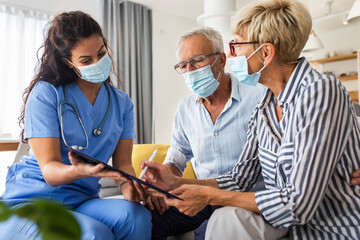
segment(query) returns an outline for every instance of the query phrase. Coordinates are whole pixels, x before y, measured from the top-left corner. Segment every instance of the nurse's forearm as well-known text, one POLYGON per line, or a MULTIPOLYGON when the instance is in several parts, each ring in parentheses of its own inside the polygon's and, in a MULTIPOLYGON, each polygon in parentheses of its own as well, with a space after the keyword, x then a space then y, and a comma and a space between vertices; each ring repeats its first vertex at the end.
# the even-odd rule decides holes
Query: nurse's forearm
MULTIPOLYGON (((116 167, 121 170, 129 174, 134 176, 136 175, 132 165, 130 164, 125 164, 123 165, 117 165, 116 167)), ((122 180, 115 180, 115 184, 116 183, 119 188, 120 186, 120 184, 124 181, 122 180)), ((125 189, 125 186, 124 187, 125 189)))
POLYGON ((45 180, 49 185, 54 187, 65 184, 69 184, 74 182, 79 179, 86 176, 80 176, 75 169, 73 165, 67 165, 60 162, 54 161, 52 161, 45 164, 42 169, 42 173, 45 180))

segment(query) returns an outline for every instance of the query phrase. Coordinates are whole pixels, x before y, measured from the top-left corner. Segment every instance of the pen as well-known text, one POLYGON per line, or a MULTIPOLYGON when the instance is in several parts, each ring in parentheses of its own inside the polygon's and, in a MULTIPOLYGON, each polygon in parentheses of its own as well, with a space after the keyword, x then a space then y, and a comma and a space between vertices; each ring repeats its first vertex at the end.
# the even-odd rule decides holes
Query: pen
MULTIPOLYGON (((141 172, 139 176, 139 178, 142 178, 146 172, 148 168, 148 166, 145 166, 143 170, 141 172)), ((149 159, 148 161, 152 161, 155 157, 156 154, 158 150, 157 148, 152 154, 149 159)))

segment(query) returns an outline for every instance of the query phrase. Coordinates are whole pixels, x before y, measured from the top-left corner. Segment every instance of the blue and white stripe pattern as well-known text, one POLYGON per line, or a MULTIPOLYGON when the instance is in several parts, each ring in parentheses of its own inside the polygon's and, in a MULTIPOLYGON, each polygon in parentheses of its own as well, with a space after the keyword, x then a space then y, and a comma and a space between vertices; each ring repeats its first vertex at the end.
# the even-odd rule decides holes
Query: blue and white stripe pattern
POLYGON ((257 178, 259 174, 263 175, 267 189, 256 193, 256 202, 264 218, 275 227, 290 227, 291 239, 360 239, 360 195, 357 189, 350 184, 351 173, 355 170, 360 168, 360 129, 351 100, 347 92, 340 82, 334 77, 321 74, 312 68, 303 57, 296 67, 277 100, 269 89, 262 101, 255 110, 249 122, 249 130, 247 134, 247 142, 239 159, 232 172, 216 179, 221 189, 236 191, 245 191, 251 188, 253 178, 257 178), (283 118, 278 123, 276 115, 276 101, 282 108, 283 118))

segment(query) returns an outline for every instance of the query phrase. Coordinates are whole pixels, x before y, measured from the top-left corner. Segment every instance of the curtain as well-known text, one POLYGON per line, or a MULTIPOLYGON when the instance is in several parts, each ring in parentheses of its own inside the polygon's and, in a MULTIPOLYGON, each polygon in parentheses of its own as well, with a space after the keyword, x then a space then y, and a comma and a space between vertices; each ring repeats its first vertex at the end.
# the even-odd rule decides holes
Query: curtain
POLYGON ((34 71, 37 60, 36 55, 37 51, 43 42, 43 30, 46 23, 50 20, 52 16, 48 14, 6 5, 0 3, 0 53, 1 51, 0 63, 0 139, 19 139, 20 129, 18 124, 18 120, 22 107, 22 94, 34 76, 34 71))
POLYGON ((104 33, 114 54, 114 60, 116 64, 116 70, 123 84, 124 90, 128 93, 134 104, 135 126, 136 138, 135 143, 153 143, 153 107, 152 90, 153 86, 152 73, 152 13, 150 9, 140 4, 127 1, 113 0, 102 0, 103 22, 103 27, 104 33))

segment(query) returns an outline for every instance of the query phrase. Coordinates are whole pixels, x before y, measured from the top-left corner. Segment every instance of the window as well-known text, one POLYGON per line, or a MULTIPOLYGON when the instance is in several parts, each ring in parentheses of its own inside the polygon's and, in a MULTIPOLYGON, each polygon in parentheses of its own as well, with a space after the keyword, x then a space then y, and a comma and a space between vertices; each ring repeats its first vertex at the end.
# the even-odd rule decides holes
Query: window
MULTIPOLYGON (((23 105, 22 94, 34 76, 37 59, 37 51, 43 42, 43 36, 44 28, 52 16, 48 14, 22 8, 0 4, 0 95, 0 140, 19 139, 19 135, 21 130, 18 124, 18 119, 23 105)), ((38 55, 41 56, 41 51, 38 55)))

